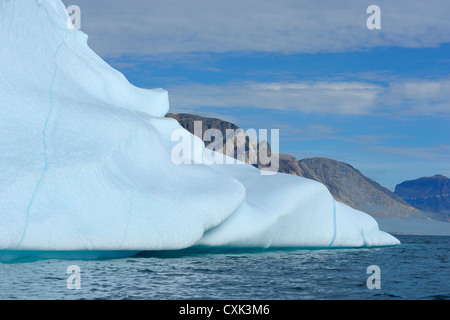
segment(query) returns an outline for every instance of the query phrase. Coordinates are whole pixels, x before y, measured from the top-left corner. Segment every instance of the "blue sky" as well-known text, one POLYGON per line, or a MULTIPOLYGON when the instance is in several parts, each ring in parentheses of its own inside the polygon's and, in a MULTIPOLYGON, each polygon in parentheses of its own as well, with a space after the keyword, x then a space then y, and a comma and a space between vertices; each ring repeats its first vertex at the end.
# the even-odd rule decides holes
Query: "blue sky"
POLYGON ((81 9, 81 29, 88 34, 90 47, 137 86, 149 88, 161 87, 169 91, 172 112, 187 112, 222 118, 233 122, 245 129, 280 129, 280 152, 294 155, 299 159, 316 156, 328 157, 348 163, 391 190, 401 181, 437 174, 450 175, 450 39, 449 2, 440 0, 420 1, 371 1, 349 0, 338 1, 262 0, 190 0, 108 1, 66 0, 65 5, 77 4, 81 9), (381 10, 381 30, 370 30, 366 28, 367 6, 377 4, 381 10))

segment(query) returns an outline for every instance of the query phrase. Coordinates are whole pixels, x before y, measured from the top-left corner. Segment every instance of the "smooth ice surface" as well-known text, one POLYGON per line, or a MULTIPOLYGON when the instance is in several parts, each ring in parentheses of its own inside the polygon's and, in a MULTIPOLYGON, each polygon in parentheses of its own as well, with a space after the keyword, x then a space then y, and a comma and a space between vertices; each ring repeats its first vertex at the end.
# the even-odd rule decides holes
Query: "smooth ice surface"
POLYGON ((266 177, 250 165, 174 165, 170 153, 176 142, 171 141, 171 132, 182 127, 174 120, 163 117, 169 109, 168 94, 163 89, 145 90, 132 86, 122 74, 110 67, 88 47, 86 34, 67 27, 68 14, 60 0, 1 0, 0 7, 0 250, 142 250, 179 249, 196 245, 219 246, 321 246, 348 247, 393 245, 399 243, 395 238, 379 230, 376 222, 369 216, 334 201, 325 187, 317 182, 282 174, 266 177))

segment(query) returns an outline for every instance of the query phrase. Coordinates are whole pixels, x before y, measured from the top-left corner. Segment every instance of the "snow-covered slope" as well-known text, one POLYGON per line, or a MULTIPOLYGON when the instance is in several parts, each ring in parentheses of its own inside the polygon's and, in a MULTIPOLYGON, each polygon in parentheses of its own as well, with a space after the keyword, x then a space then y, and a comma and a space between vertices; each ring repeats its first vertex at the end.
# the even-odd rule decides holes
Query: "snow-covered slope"
POLYGON ((170 140, 172 132, 181 128, 175 119, 163 118, 169 108, 167 92, 161 89, 145 90, 132 86, 121 73, 111 68, 87 46, 87 36, 78 30, 67 28, 67 12, 60 0, 0 0, 0 250, 149 250, 186 248, 194 245, 229 246, 375 246, 399 244, 395 238, 379 230, 375 221, 367 215, 335 202, 324 186, 311 180, 280 174, 266 177, 250 165, 175 165, 170 158, 175 142, 170 140))

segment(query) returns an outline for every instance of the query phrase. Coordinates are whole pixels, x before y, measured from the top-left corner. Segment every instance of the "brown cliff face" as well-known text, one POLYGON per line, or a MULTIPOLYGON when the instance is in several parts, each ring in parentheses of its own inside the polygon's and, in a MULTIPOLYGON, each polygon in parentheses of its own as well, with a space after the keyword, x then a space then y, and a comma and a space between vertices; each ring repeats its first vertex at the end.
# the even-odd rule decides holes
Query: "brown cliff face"
POLYGON ((206 147, 210 149, 230 156, 234 158, 253 165, 258 168, 262 168, 265 167, 257 156, 260 149, 269 156, 271 155, 270 145, 265 141, 261 141, 259 142, 252 139, 246 134, 244 130, 232 123, 219 119, 181 113, 177 114, 168 113, 166 116, 177 120, 182 127, 191 133, 196 135, 204 141, 206 147), (204 139, 204 133, 210 129, 216 129, 220 131, 222 135, 222 141, 208 141, 208 139, 204 139), (195 133, 195 121, 201 121, 202 127, 201 134, 200 131, 195 133), (244 159, 238 158, 238 153, 244 150, 244 159), (231 136, 227 134, 227 130, 236 132, 231 136), (256 155, 256 158, 249 159, 250 154, 256 155))

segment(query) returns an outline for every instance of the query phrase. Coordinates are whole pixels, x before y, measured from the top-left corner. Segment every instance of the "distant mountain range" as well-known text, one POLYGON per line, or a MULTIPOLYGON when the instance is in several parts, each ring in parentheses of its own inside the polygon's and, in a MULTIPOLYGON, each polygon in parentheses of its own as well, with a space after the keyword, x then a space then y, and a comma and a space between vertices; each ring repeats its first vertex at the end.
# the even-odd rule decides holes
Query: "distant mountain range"
POLYGON ((433 213, 432 217, 438 220, 450 222, 450 179, 442 175, 437 175, 430 177, 425 177, 414 180, 406 181, 396 186, 395 193, 413 206, 425 212, 433 213))
MULTIPOLYGON (((348 164, 327 158, 311 158, 299 160, 289 154, 279 154, 279 172, 312 179, 324 184, 336 200, 346 204, 354 208, 365 212, 377 218, 424 218, 445 221, 449 221, 450 198, 449 194, 450 186, 449 179, 442 176, 427 178, 404 182, 397 186, 394 193, 364 175, 358 170, 348 164)), ((220 119, 204 117, 183 113, 185 114, 167 114, 167 116, 176 119, 182 127, 194 134, 194 121, 202 121, 202 135, 208 129, 217 129, 221 131, 224 137, 223 142, 226 146, 226 129, 240 130, 240 128, 234 124, 220 119)), ((263 147, 268 148, 270 153, 270 147, 266 141, 258 142, 246 137, 246 150, 263 147)), ((214 149, 214 145, 209 141, 204 141, 207 148, 214 149)), ((221 150, 216 150, 225 154, 226 147, 221 150)), ((254 166, 261 167, 260 162, 254 166)))

